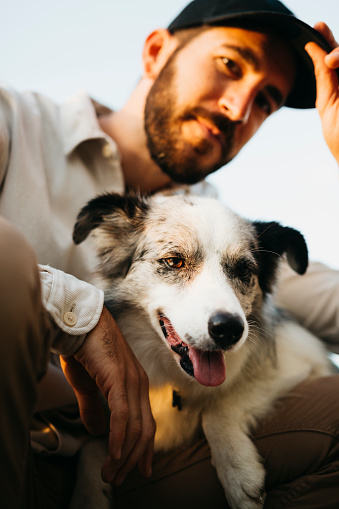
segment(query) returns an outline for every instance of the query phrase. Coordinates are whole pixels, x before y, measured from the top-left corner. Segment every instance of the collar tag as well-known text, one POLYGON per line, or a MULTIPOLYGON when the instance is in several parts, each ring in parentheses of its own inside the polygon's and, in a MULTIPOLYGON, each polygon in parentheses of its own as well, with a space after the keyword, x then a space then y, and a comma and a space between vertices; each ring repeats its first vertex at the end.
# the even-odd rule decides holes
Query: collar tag
POLYGON ((172 405, 173 408, 177 407, 179 412, 180 411, 182 410, 182 403, 180 394, 175 390, 173 390, 172 405))

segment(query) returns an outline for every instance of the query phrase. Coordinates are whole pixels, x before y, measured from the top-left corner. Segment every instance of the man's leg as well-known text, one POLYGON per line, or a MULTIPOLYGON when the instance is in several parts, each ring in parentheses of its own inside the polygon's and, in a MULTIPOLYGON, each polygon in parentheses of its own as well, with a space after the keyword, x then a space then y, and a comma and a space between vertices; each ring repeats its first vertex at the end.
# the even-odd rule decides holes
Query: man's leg
POLYGON ((10 223, 0 217, 0 237, 1 241, 0 258, 0 399, 1 403, 0 420, 0 503, 2 508, 39 507, 38 492, 33 488, 37 482, 30 448, 29 429, 29 421, 36 398, 36 387, 45 370, 49 350, 50 326, 41 302, 40 283, 35 256, 32 249, 23 237, 10 223))
POLYGON ((318 379, 305 382, 292 391, 278 406, 272 416, 263 423, 254 434, 254 441, 264 460, 267 470, 267 478, 266 482, 268 494, 264 509, 337 509, 339 505, 339 375, 334 376, 318 379))
MULTIPOLYGON (((253 439, 263 459, 267 473, 266 485, 267 495, 264 509, 338 509, 339 502, 339 375, 303 383, 293 390, 287 397, 280 401, 277 407, 270 417, 260 424, 253 434, 253 439)), ((149 509, 161 507, 165 509, 186 509, 190 507, 201 509, 208 507, 215 509, 228 509, 223 490, 212 467, 209 448, 205 440, 202 439, 189 447, 185 447, 168 455, 156 457, 153 469, 153 477, 149 480, 145 480, 135 471, 129 476, 121 487, 115 490, 115 497, 119 509, 125 509, 145 503, 149 509)))

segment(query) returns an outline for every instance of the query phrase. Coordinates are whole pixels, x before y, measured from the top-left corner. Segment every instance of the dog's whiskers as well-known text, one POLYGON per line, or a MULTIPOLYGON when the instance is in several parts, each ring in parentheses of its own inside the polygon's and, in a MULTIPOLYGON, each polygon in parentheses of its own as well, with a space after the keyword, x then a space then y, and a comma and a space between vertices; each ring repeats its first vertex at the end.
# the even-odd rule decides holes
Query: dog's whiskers
POLYGON ((265 337, 269 337, 271 336, 271 332, 258 324, 258 323, 254 321, 252 322, 248 322, 249 324, 249 332, 253 334, 254 332, 259 333, 263 336, 265 337))
POLYGON ((276 255, 279 259, 282 255, 274 251, 268 250, 263 248, 259 248, 253 248, 249 251, 253 254, 254 253, 269 253, 275 255, 276 255))

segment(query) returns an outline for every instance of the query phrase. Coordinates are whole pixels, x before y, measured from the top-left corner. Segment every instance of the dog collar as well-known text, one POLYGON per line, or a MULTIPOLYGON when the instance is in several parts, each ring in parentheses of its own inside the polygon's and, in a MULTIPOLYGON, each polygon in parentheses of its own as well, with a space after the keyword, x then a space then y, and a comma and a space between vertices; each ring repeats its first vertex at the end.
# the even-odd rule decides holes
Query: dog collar
POLYGON ((173 389, 172 402, 172 406, 173 408, 177 407, 179 412, 180 411, 182 410, 182 402, 181 397, 178 391, 177 391, 173 389))

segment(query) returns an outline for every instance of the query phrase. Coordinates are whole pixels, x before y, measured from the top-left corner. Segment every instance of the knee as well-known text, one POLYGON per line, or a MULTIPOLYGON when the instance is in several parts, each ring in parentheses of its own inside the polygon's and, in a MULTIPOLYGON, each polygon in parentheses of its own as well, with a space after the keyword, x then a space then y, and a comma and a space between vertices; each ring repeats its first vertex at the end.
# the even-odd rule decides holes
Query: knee
POLYGON ((319 471, 323 466, 339 460, 339 445, 338 441, 339 431, 339 375, 334 375, 304 382, 295 388, 281 403, 267 421, 263 422, 254 433, 254 441, 264 461, 267 471, 267 484, 268 488, 288 483, 319 471))

